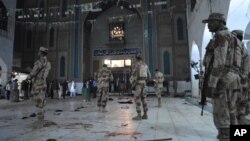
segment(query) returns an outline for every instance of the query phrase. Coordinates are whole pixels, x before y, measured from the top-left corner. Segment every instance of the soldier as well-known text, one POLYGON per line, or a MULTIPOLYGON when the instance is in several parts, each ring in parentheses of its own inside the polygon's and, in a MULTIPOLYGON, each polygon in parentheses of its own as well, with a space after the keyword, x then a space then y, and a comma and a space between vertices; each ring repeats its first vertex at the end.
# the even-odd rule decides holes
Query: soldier
POLYGON ((161 96, 163 88, 163 84, 164 78, 163 72, 162 74, 158 69, 155 69, 154 78, 154 82, 155 92, 157 96, 158 100, 158 107, 161 107, 162 103, 161 105, 162 102, 161 101, 161 96))
POLYGON ((136 53, 136 59, 132 66, 132 70, 130 80, 131 85, 132 83, 132 89, 135 89, 135 95, 134 93, 136 106, 137 116, 136 116, 131 119, 136 120, 146 119, 148 118, 147 111, 148 111, 147 102, 146 96, 147 96, 145 88, 146 88, 146 80, 149 78, 151 78, 151 75, 145 62, 142 61, 142 56, 139 52, 137 55, 136 53), (141 101, 142 103, 144 113, 142 117, 141 115, 141 101))
POLYGON ((103 68, 102 68, 96 73, 97 77, 97 106, 99 107, 99 111, 106 112, 107 112, 106 107, 106 106, 108 99, 109 83, 109 81, 113 81, 113 76, 110 69, 108 69, 106 63, 105 65, 104 63, 103 68))
POLYGON ((204 62, 206 69, 211 69, 208 80, 203 81, 208 81, 208 85, 212 90, 212 95, 213 113, 214 123, 218 131, 218 137, 219 141, 229 141, 229 134, 230 130, 229 129, 230 125, 234 125, 237 124, 236 113, 236 105, 237 95, 240 91, 240 79, 238 71, 240 64, 234 63, 234 59, 238 58, 238 54, 234 53, 232 46, 233 45, 232 34, 228 30, 226 26, 226 22, 223 14, 219 13, 211 13, 208 18, 201 22, 208 24, 208 28, 210 32, 214 33, 213 39, 209 44, 209 53, 210 59, 204 59, 204 60, 209 60, 209 62, 204 62))
POLYGON ((243 39, 243 31, 241 30, 234 30, 233 29, 232 34, 236 36, 239 40, 237 40, 237 47, 235 51, 238 53, 242 54, 242 58, 239 58, 236 60, 240 61, 241 65, 242 65, 240 69, 241 77, 241 83, 242 87, 241 92, 238 97, 237 104, 237 113, 238 111, 237 118, 238 122, 240 125, 244 125, 246 124, 246 120, 245 117, 250 108, 248 104, 248 99, 249 97, 248 92, 248 88, 249 82, 248 84, 247 80, 248 82, 247 77, 249 73, 249 57, 247 51, 247 50, 244 45, 242 41, 243 39))
POLYGON ((47 77, 51 68, 50 62, 48 61, 46 56, 47 56, 48 49, 44 47, 40 47, 38 54, 39 59, 34 63, 34 66, 31 72, 28 76, 27 78, 28 80, 31 79, 33 84, 32 87, 31 94, 32 98, 35 102, 37 109, 37 121, 33 123, 32 128, 36 129, 37 128, 42 128, 44 123, 44 109, 43 109, 46 103, 45 99, 46 87, 47 87, 46 80, 47 77))

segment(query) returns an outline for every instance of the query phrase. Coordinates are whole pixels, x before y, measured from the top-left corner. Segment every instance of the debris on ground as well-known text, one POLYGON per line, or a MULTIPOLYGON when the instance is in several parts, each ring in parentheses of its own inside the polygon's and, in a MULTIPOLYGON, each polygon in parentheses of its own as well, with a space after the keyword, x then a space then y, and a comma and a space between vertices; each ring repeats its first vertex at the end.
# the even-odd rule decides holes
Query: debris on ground
POLYGON ((133 104, 132 99, 128 98, 119 98, 118 101, 118 103, 123 104, 133 104))
POLYGON ((111 132, 104 136, 109 136, 107 137, 113 136, 126 135, 132 135, 130 136, 140 135, 141 133, 134 131, 136 132, 111 132))
POLYGON ((56 141, 56 139, 47 139, 49 140, 45 140, 48 141, 56 141))
POLYGON ((52 121, 44 120, 44 125, 42 126, 47 127, 57 125, 56 123, 52 121))
POLYGON ((94 126, 91 124, 77 123, 70 123, 72 124, 63 125, 65 129, 78 129, 85 128, 86 129, 91 128, 94 126))
POLYGON ((83 106, 79 106, 81 107, 77 107, 74 111, 80 111, 80 109, 87 108, 83 106))
POLYGON ((122 106, 121 109, 129 109, 129 106, 122 106))
POLYGON ((37 114, 33 113, 29 116, 32 117, 36 117, 36 115, 37 114))
POLYGON ((109 98, 109 101, 113 101, 114 99, 113 98, 109 98))
POLYGON ((55 112, 62 112, 64 110, 55 110, 55 112))
POLYGON ((172 140, 172 138, 166 138, 162 139, 158 139, 148 140, 144 140, 147 141, 165 141, 172 140))
POLYGON ((126 123, 122 123, 121 126, 127 126, 129 124, 126 123))

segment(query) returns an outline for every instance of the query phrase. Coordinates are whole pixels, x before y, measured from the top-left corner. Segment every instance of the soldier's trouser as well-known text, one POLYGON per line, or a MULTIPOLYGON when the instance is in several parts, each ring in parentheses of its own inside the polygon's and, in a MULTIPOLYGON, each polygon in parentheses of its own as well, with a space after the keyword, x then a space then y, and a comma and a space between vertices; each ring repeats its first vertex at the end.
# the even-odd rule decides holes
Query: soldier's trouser
POLYGON ((19 91, 17 90, 12 90, 10 96, 11 101, 14 102, 19 102, 19 91))
POLYGON ((53 90, 53 97, 57 99, 58 97, 59 99, 59 91, 57 90, 53 90))
POLYGON ((161 96, 163 88, 161 87, 155 87, 155 92, 158 99, 161 99, 161 96))
POLYGON ((145 86, 146 86, 146 82, 144 83, 140 83, 136 85, 135 92, 135 96, 136 110, 138 114, 141 114, 141 102, 142 104, 144 113, 147 113, 148 109, 147 104, 147 99, 146 95, 147 97, 145 86))
POLYGON ((100 107, 101 107, 101 106, 105 108, 108 100, 108 93, 109 87, 102 87, 98 89, 97 92, 97 106, 100 107))
POLYGON ((35 105, 37 108, 37 117, 38 121, 43 121, 44 119, 44 108, 46 104, 45 97, 45 91, 40 91, 40 93, 38 94, 33 94, 35 95, 31 98, 34 100, 35 104, 35 105))
POLYGON ((239 124, 238 123, 236 118, 237 114, 236 116, 237 107, 236 106, 237 96, 239 92, 238 90, 231 90, 225 89, 227 90, 221 90, 212 94, 213 113, 213 115, 214 123, 216 127, 221 135, 219 135, 219 139, 229 139, 229 132, 230 124, 233 125, 239 124))

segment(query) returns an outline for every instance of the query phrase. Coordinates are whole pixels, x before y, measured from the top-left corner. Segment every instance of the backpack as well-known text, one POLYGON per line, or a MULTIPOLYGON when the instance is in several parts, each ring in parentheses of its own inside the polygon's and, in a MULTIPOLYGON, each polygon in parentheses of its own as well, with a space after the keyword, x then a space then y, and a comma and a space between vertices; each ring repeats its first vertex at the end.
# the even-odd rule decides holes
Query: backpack
POLYGON ((141 79, 147 79, 148 74, 147 76, 148 67, 144 62, 138 65, 138 78, 141 79))
POLYGON ((236 36, 232 35, 231 40, 234 40, 232 41, 231 42, 231 46, 229 47, 233 48, 233 54, 232 65, 238 68, 240 68, 241 72, 244 68, 243 69, 244 65, 244 62, 246 62, 247 56, 246 58, 247 54, 247 51, 242 43, 236 36))

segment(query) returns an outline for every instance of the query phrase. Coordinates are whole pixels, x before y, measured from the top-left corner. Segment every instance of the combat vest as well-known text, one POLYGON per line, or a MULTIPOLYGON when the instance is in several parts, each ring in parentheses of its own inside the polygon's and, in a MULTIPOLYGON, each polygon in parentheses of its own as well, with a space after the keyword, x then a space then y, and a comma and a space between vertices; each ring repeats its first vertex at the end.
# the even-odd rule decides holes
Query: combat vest
POLYGON ((141 80, 146 80, 148 76, 147 74, 148 68, 148 66, 143 62, 141 63, 136 67, 138 67, 137 70, 138 79, 141 80))

